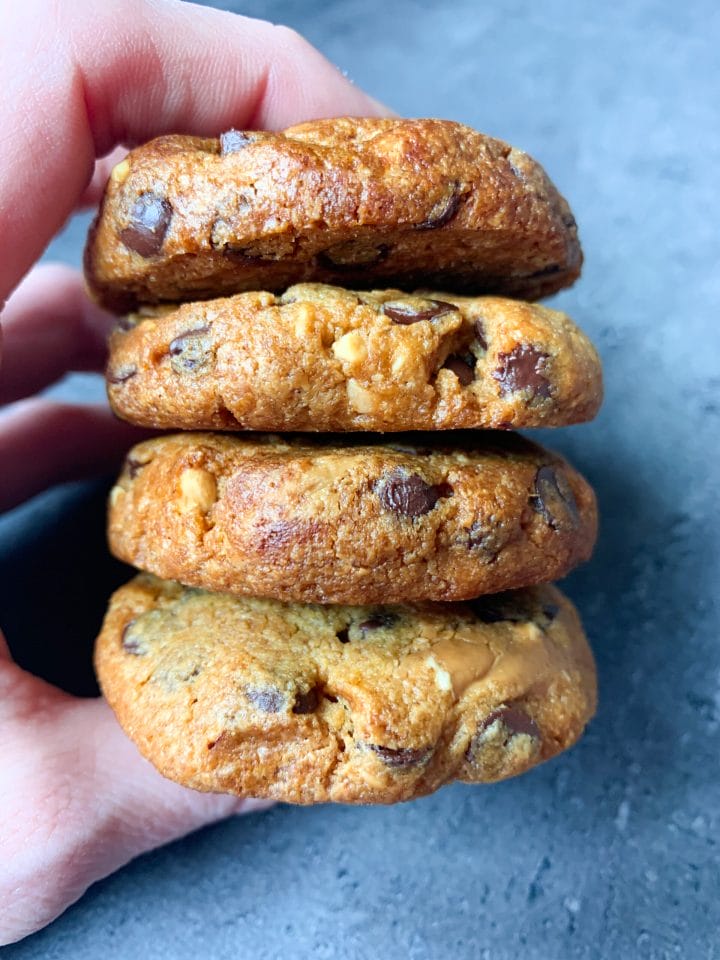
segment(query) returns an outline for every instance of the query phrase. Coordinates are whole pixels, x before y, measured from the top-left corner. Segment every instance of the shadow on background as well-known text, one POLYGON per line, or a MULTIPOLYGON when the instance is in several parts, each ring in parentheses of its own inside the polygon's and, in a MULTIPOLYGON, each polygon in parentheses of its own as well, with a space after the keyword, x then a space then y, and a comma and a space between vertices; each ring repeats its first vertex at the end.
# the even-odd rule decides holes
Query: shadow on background
POLYGON ((98 692, 92 666, 92 647, 102 621, 110 593, 132 576, 132 570, 109 556, 105 534, 106 499, 111 480, 69 485, 49 491, 0 519, 0 622, 15 660, 27 670, 76 695, 91 696, 98 692))

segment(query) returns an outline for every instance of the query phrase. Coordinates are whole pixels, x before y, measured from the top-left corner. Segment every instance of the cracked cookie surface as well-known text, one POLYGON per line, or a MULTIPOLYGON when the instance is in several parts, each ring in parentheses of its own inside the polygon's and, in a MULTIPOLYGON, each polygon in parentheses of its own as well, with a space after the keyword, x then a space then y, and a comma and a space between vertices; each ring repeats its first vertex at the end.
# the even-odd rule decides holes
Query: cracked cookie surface
POLYGON ((115 412, 124 419, 146 426, 183 429, 310 431, 390 431, 418 429, 509 428, 557 426, 589 420, 597 413, 602 397, 602 378, 599 357, 587 337, 562 313, 536 305, 498 297, 465 298, 443 293, 406 294, 396 290, 357 292, 316 283, 291 286, 281 297, 263 291, 181 305, 177 308, 145 308, 112 334, 107 374, 109 399, 115 412))
POLYGON ((516 775, 573 745, 595 710, 596 684, 593 660, 573 605, 554 587, 547 585, 461 604, 405 604, 393 606, 324 607, 212 594, 143 574, 115 592, 96 646, 96 669, 104 693, 125 731, 164 775, 193 788, 302 803, 325 802, 392 803, 427 794, 449 781, 488 782, 516 775))
POLYGON ((580 273, 582 257, 573 214, 539 164, 523 152, 457 123, 433 119, 337 119, 300 124, 281 133, 231 131, 216 140, 167 135, 135 149, 113 170, 86 248, 85 267, 89 288, 103 306, 122 312, 142 303, 203 299, 250 290, 281 290, 296 282, 313 281, 351 286, 432 287, 466 293, 501 293, 533 300, 570 285, 580 273))
POLYGON ((174 434, 142 443, 131 449, 120 477, 110 496, 109 543, 115 556, 145 571, 205 589, 286 600, 326 603, 373 603, 412 600, 458 600, 556 579, 590 556, 597 524, 595 496, 586 481, 562 458, 512 433, 467 431, 452 434, 420 434, 277 437, 197 433, 174 434))

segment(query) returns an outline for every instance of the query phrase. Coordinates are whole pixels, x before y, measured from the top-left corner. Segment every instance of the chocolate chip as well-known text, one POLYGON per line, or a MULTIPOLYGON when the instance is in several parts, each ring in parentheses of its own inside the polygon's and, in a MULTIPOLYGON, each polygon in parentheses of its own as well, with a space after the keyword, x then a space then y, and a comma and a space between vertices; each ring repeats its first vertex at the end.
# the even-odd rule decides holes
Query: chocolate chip
POLYGON ((482 350, 487 350, 488 344, 483 323, 480 319, 476 319, 473 324, 475 332, 475 338, 482 350))
POLYGON ((275 688, 269 687, 267 688, 250 688, 246 689, 246 695, 248 700, 258 709, 267 713, 276 713, 282 711, 285 705, 285 698, 281 691, 275 688))
POLYGON ((205 335, 211 330, 208 324, 194 329, 184 332, 171 341, 168 349, 171 359, 170 363, 174 372, 180 374, 199 371, 208 366, 212 358, 212 352, 209 340, 205 335))
POLYGON ((296 696, 292 711, 295 714, 308 714, 314 712, 319 704, 320 696, 318 689, 313 687, 304 693, 298 692, 296 696))
POLYGON ((554 264, 543 268, 530 274, 529 273, 529 278, 537 278, 554 275, 558 273, 563 269, 559 264, 554 264))
POLYGON ((524 181, 526 179, 524 174, 512 161, 508 161, 510 168, 512 172, 519 180, 524 181))
POLYGON ((572 213, 567 213, 562 216, 562 222, 568 229, 572 229, 577 227, 577 223, 572 213))
POLYGON ((121 636, 121 646, 127 653, 138 656, 142 655, 146 652, 140 638, 132 635, 132 628, 136 623, 136 619, 134 618, 126 623, 121 636))
POLYGON ((127 332, 135 328, 138 324, 137 315, 130 314, 126 314, 116 319, 115 330, 122 332, 127 332))
POLYGON ((337 631, 336 632, 336 637, 340 642, 344 644, 349 642, 349 627, 344 627, 337 631))
POLYGON ((552 466, 542 466, 537 471, 534 483, 534 493, 530 496, 529 501, 533 508, 544 517, 550 527, 554 530, 566 525, 575 528, 580 520, 576 501, 572 489, 563 472, 558 473, 552 466))
POLYGON ((507 730, 511 737, 519 734, 540 738, 540 731, 535 721, 528 714, 516 707, 509 705, 499 707, 488 716, 479 727, 478 732, 483 732, 499 720, 507 730))
POLYGON ((475 378, 475 371, 476 359, 472 354, 468 353, 463 355, 453 354, 448 357, 443 365, 442 369, 447 369, 454 373, 462 386, 466 386, 473 382, 475 378))
POLYGON ((392 768, 401 768, 419 765, 427 760, 432 754, 432 747, 420 748, 390 748, 385 746, 373 744, 368 744, 369 748, 388 766, 392 768))
POLYGON ((173 213, 172 205, 165 199, 152 192, 145 192, 139 196, 131 208, 129 225, 120 232, 120 239, 125 246, 146 258, 156 256, 161 250, 173 213))
POLYGON ((450 312, 457 311, 458 307, 453 304, 437 300, 422 301, 430 306, 417 306, 410 302, 398 300, 396 301, 387 301, 382 305, 381 312, 390 318, 393 323, 404 325, 408 325, 425 320, 429 321, 450 312))
POLYGON ((146 466, 149 461, 142 461, 137 458, 131 453, 125 458, 124 469, 130 479, 134 479, 138 475, 142 468, 146 466))
POLYGON ((477 619, 484 623, 510 622, 519 623, 527 622, 533 618, 531 612, 520 603, 511 591, 497 594, 479 597, 469 602, 468 605, 477 619))
POLYGON ((398 622, 399 618, 396 614, 386 613, 376 613, 369 618, 358 625, 358 629, 362 632, 371 631, 387 628, 393 626, 398 622))
POLYGON ((239 152, 253 142, 254 138, 244 132, 235 129, 231 129, 220 134, 220 155, 223 156, 230 154, 239 152))
POLYGON ((559 605, 550 603, 547 603, 542 606, 542 612, 549 622, 552 622, 557 616, 560 610, 559 605))
POLYGON ((115 370, 108 369, 106 372, 106 381, 111 384, 121 384, 126 382, 135 376, 138 372, 137 366, 126 366, 118 368, 115 370))
POLYGON ((468 761, 475 759, 478 748, 489 735, 490 728, 499 721, 501 725, 500 731, 503 736, 502 746, 507 746, 514 736, 526 735, 539 742, 541 738, 541 733, 535 721, 526 713, 517 707, 510 705, 503 705, 490 713, 479 725, 476 733, 466 751, 465 756, 468 761))
POLYGON ((343 244, 337 245, 319 253, 318 260, 321 265, 328 269, 344 271, 352 271, 358 268, 371 267, 380 263, 388 257, 389 247, 383 244, 376 246, 363 245, 356 242, 350 242, 343 244))
POLYGON ((499 353, 498 357, 500 364, 492 375, 500 384, 502 394, 506 395, 515 391, 530 390, 533 396, 550 397, 550 384, 544 373, 548 354, 542 352, 532 345, 521 343, 508 353, 499 353))
POLYGON ((453 188, 452 192, 447 196, 440 199, 433 207, 425 220, 415 225, 415 229, 421 230, 430 229, 435 229, 443 226, 449 222, 456 214, 460 205, 461 197, 459 190, 460 185, 456 183, 453 188))
POLYGON ((480 555, 484 562, 490 563, 495 560, 508 539, 508 531, 506 527, 492 516, 488 519, 475 521, 467 532, 467 544, 470 549, 480 555))
POLYGON ((408 474, 403 468, 396 468, 376 483, 375 488, 383 508, 401 516, 416 517, 423 515, 433 509, 440 498, 452 496, 452 487, 446 483, 430 485, 418 474, 408 474))

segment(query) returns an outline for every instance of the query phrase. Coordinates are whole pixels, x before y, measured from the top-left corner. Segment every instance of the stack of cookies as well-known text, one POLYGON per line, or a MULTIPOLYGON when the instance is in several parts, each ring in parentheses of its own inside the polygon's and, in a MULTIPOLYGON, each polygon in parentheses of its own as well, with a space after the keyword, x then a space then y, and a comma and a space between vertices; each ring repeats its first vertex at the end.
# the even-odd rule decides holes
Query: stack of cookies
POLYGON ((594 417, 602 398, 601 369, 593 345, 564 314, 528 302, 572 283, 582 260, 574 218, 543 170, 526 154, 453 122, 345 119, 307 123, 280 133, 228 131, 217 141, 170 135, 138 148, 113 170, 86 252, 87 280, 96 299, 125 317, 112 337, 106 383, 116 414, 139 425, 184 430, 141 443, 130 452, 110 499, 109 536, 113 554, 145 571, 114 595, 97 643, 96 666, 102 689, 128 735, 164 775, 197 789, 308 803, 324 801, 389 803, 428 793, 449 781, 484 782, 516 775, 575 743, 595 708, 594 664, 574 607, 550 582, 589 557, 596 535, 596 504, 588 483, 560 457, 508 431, 581 422, 594 417))

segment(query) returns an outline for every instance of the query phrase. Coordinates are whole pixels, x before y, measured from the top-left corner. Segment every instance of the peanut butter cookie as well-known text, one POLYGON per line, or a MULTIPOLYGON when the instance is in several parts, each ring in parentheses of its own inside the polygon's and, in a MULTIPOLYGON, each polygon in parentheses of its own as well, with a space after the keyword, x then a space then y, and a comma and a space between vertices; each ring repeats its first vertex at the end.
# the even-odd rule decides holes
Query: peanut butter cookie
POLYGON ((327 285, 307 284, 291 287, 280 298, 265 292, 243 293, 230 298, 184 304, 177 308, 146 308, 112 335, 107 377, 109 398, 117 415, 138 424, 164 428, 295 431, 392 431, 418 429, 501 428, 556 426, 592 419, 603 397, 600 361, 591 343, 564 314, 532 304, 496 297, 466 298, 444 293, 404 294, 396 290, 359 293, 327 285))
POLYGON ((568 206, 539 165, 526 154, 458 123, 432 119, 363 119, 341 118, 300 124, 281 133, 229 131, 218 139, 163 136, 131 152, 113 171, 86 249, 86 274, 90 290, 103 305, 121 312, 143 303, 202 299, 251 290, 281 290, 303 280, 352 286, 450 289, 462 293, 501 293, 533 300, 569 285, 578 277, 582 259, 575 222, 568 206))
POLYGON ((322 607, 206 593, 142 574, 113 596, 96 648, 96 666, 102 689, 124 729, 143 753, 165 776, 196 789, 299 802, 392 803, 427 794, 449 781, 486 782, 514 776, 568 748, 577 740, 595 709, 596 685, 593 660, 574 607, 555 587, 545 586, 461 604, 422 604, 375 607, 322 607))
POLYGON ((452 434, 398 434, 381 438, 356 435, 291 438, 200 433, 175 434, 148 441, 133 448, 110 498, 109 541, 113 554, 139 568, 192 586, 244 595, 323 603, 373 603, 418 600, 459 600, 559 578, 590 555, 596 534, 596 497, 585 480, 561 458, 511 433, 468 432, 452 434))

